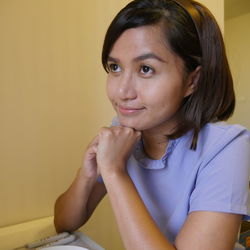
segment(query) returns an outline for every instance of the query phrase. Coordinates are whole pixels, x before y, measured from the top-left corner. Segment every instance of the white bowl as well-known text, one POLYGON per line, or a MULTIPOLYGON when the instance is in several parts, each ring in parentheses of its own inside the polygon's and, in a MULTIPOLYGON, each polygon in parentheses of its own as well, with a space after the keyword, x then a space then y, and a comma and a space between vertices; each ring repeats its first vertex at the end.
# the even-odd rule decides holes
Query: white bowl
POLYGON ((50 247, 42 248, 42 250, 87 250, 89 249, 77 246, 52 246, 50 247))

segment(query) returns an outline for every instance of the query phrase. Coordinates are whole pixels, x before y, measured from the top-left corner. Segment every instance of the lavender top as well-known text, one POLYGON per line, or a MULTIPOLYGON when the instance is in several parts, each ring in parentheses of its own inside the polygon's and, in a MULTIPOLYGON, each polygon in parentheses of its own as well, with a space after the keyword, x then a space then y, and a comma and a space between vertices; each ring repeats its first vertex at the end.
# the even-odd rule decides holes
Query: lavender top
MULTIPOLYGON (((158 160, 149 159, 144 153, 143 146, 141 141, 137 144, 133 153, 127 163, 127 170, 149 212, 160 229, 171 242, 174 242, 175 238, 185 221, 189 213, 196 211, 213 211, 248 215, 248 192, 250 157, 250 132, 240 125, 229 125, 225 123, 209 123, 200 131, 196 150, 191 150, 192 133, 189 132, 180 138, 170 141, 163 157, 158 160)), ((115 119, 111 125, 115 126, 119 124, 115 119)))

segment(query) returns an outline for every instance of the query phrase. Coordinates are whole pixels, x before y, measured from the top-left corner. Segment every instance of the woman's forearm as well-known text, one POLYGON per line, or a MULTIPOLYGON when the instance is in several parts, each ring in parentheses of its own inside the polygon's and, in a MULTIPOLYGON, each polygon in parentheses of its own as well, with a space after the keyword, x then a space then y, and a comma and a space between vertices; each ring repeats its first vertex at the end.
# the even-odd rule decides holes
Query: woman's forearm
POLYGON ((55 205, 54 222, 57 232, 68 231, 74 231, 86 222, 88 218, 88 212, 87 205, 89 197, 94 186, 96 181, 95 179, 87 178, 84 177, 81 172, 82 171, 80 168, 75 179, 67 191, 60 196, 59 197, 56 202, 55 205))
POLYGON ((102 175, 104 180, 105 185, 107 190, 121 235, 126 249, 137 250, 141 249, 148 250, 154 249, 161 250, 172 250, 176 248, 169 243, 165 237, 160 231, 147 210, 136 189, 134 185, 129 176, 125 173, 120 173, 108 174, 106 175, 102 175))

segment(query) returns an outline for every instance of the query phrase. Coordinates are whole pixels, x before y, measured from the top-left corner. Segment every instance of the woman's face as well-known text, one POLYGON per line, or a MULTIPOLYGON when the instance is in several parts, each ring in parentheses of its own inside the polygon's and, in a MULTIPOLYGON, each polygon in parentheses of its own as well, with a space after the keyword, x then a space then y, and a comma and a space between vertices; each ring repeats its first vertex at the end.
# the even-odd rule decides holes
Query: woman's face
POLYGON ((176 114, 181 104, 184 97, 192 93, 192 77, 185 72, 183 60, 168 49, 159 26, 141 26, 143 27, 128 29, 122 34, 115 43, 108 58, 109 72, 107 83, 107 94, 118 116, 121 125, 133 128, 140 131, 156 128, 160 128, 169 131, 176 126, 177 120, 176 114))

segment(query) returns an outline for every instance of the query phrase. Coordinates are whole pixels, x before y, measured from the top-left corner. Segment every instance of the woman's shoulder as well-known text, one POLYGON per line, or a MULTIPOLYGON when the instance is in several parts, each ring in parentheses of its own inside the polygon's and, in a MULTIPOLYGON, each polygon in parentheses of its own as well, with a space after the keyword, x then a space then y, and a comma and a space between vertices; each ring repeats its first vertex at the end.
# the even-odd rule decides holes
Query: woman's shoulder
POLYGON ((231 124, 224 122, 217 122, 213 123, 209 123, 204 126, 201 131, 201 134, 203 134, 207 137, 208 135, 211 139, 211 137, 216 140, 219 139, 226 138, 224 139, 229 139, 233 137, 243 136, 244 137, 248 138, 250 137, 250 133, 248 129, 241 125, 237 124, 231 124))
POLYGON ((230 148, 234 150, 242 150, 246 151, 246 152, 250 150, 250 133, 248 129, 238 124, 230 124, 223 122, 218 122, 214 123, 209 123, 203 127, 200 132, 197 146, 207 155, 209 152, 213 155, 226 148, 230 148))

